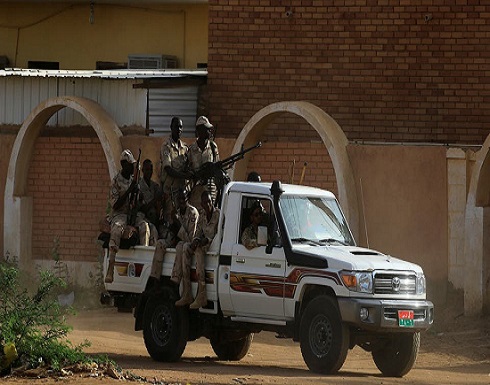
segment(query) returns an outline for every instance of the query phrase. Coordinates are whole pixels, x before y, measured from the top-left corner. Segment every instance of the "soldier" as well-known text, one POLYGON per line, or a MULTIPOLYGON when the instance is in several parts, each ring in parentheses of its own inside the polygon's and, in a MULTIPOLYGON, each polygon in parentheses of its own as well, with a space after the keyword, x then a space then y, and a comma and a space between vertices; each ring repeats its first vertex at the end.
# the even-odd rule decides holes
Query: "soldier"
POLYGON ((170 222, 170 215, 175 202, 172 202, 174 193, 180 188, 184 188, 190 176, 187 171, 188 167, 188 148, 186 144, 180 140, 183 129, 183 124, 181 119, 177 117, 173 117, 171 121, 171 135, 168 139, 162 146, 160 151, 161 171, 160 178, 163 192, 170 199, 166 199, 163 209, 163 218, 166 223, 170 222))
MULTIPOLYGON (((155 229, 150 229, 153 233, 159 225, 159 218, 161 209, 162 197, 160 185, 152 180, 153 164, 150 159, 145 159, 142 166, 142 176, 140 179, 140 211, 143 212, 147 220, 152 224, 155 229)), ((152 234, 152 238, 158 239, 158 235, 152 234)))
MULTIPOLYGON (((213 128, 213 126, 205 116, 200 116, 196 122, 196 129, 197 137, 196 142, 189 147, 189 165, 191 172, 197 172, 205 163, 210 162, 214 163, 220 161, 219 157, 218 146, 214 141, 210 139, 213 128)), ((191 205, 199 205, 202 192, 206 191, 210 192, 214 203, 217 195, 217 190, 214 178, 211 178, 205 181, 195 181, 191 193, 189 200, 191 205)))
POLYGON ((171 276, 171 281, 176 284, 180 284, 180 281, 183 280, 183 293, 181 299, 176 302, 175 306, 184 306, 193 302, 190 283, 190 268, 187 267, 187 260, 183 256, 183 250, 185 242, 192 242, 195 236, 199 214, 197 209, 189 204, 187 200, 187 195, 183 189, 179 189, 177 193, 177 200, 178 204, 177 217, 181 225, 177 236, 180 240, 176 247, 176 255, 171 276))
MULTIPOLYGON (((205 256, 217 232, 220 213, 220 209, 213 207, 212 198, 209 192, 204 191, 201 196, 201 203, 202 209, 200 213, 195 236, 191 243, 185 243, 184 248, 184 267, 190 269, 192 255, 195 254, 196 258, 196 269, 198 281, 198 292, 194 301, 190 306, 191 309, 197 309, 206 305, 207 301, 205 277, 205 256)), ((190 277, 190 271, 185 273, 183 277, 190 277)), ((190 281, 188 285, 190 286, 190 281)))
MULTIPOLYGON (((134 169, 136 161, 130 150, 126 149, 121 153, 121 171, 114 177, 110 192, 111 216, 111 233, 109 245, 109 261, 108 268, 105 279, 105 282, 109 283, 113 282, 113 277, 116 254, 119 248, 120 242, 123 232, 127 226, 128 216, 130 212, 130 205, 129 198, 131 193, 136 193, 138 189, 138 185, 137 181, 133 180, 134 169)), ((150 230, 149 223, 144 218, 144 214, 138 211, 134 225, 139 230, 139 243, 148 247, 150 239, 150 230)))
POLYGON ((262 221, 265 211, 260 201, 255 201, 250 210, 250 226, 246 227, 242 234, 241 239, 243 245, 248 249, 252 249, 258 246, 258 228, 262 221))

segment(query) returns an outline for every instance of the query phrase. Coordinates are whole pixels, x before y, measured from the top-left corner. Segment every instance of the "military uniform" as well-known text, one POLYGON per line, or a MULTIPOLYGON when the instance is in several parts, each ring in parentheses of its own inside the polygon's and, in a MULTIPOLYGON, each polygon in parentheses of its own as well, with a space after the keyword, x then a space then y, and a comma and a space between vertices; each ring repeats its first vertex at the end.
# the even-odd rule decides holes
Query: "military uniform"
POLYGON ((187 145, 179 139, 176 143, 170 136, 162 146, 160 152, 161 171, 160 175, 160 179, 163 192, 167 195, 169 199, 166 199, 163 209, 164 213, 164 219, 167 223, 170 221, 170 214, 172 210, 172 204, 173 194, 180 188, 186 188, 186 180, 172 177, 166 172, 165 167, 169 166, 173 169, 179 172, 183 172, 187 171, 188 165, 188 153, 189 149, 187 145))
MULTIPOLYGON (((204 164, 210 162, 214 163, 220 161, 218 148, 217 144, 212 140, 208 140, 203 151, 198 145, 197 141, 190 146, 188 155, 189 159, 189 168, 194 172, 198 171, 204 164)), ((213 199, 213 203, 215 202, 217 194, 217 190, 214 178, 210 178, 205 185, 199 184, 195 184, 192 189, 189 200, 189 204, 196 206, 196 207, 200 205, 201 196, 202 192, 206 191, 210 192, 213 199)))
POLYGON ((190 293, 190 266, 187 266, 187 260, 183 257, 184 249, 184 244, 193 240, 196 232, 199 213, 197 209, 186 202, 186 208, 183 214, 178 209, 177 214, 181 226, 177 235, 180 240, 176 247, 176 255, 172 271, 171 278, 172 281, 177 284, 183 279, 183 287, 184 293, 190 293))
MULTIPOLYGON (((136 161, 130 150, 126 149, 121 154, 121 164, 124 168, 113 179, 110 191, 109 198, 111 206, 110 224, 111 228, 111 234, 109 243, 108 264, 106 275, 104 281, 112 284, 115 264, 115 257, 120 245, 121 238, 127 226, 128 216, 130 213, 130 196, 126 196, 126 199, 122 202, 121 206, 116 209, 114 207, 121 197, 125 195, 129 189, 133 181, 133 175, 128 172, 129 177, 127 180, 122 174, 126 164, 136 165, 136 161)), ((150 239, 150 228, 149 224, 144 218, 144 214, 139 212, 136 215, 134 226, 137 227, 139 234, 139 243, 145 245, 149 245, 150 239)))
MULTIPOLYGON (((198 281, 198 292, 194 301, 190 305, 190 309, 197 309, 206 305, 207 304, 207 300, 205 276, 205 256, 209 249, 217 232, 220 213, 219 209, 214 207, 209 222, 205 211, 201 209, 199 216, 196 233, 194 240, 199 242, 199 244, 194 251, 191 246, 193 242, 188 242, 184 244, 184 261, 183 268, 189 270, 183 272, 184 279, 189 279, 188 285, 190 288, 190 266, 193 253, 196 257, 196 269, 198 281), (207 241, 205 245, 201 246, 205 238, 207 241)), ((182 304, 186 304, 193 298, 189 296, 189 298, 185 298, 182 300, 182 304)))
POLYGON ((160 187, 157 183, 150 179, 149 184, 145 180, 142 176, 139 183, 140 189, 140 203, 142 206, 147 204, 153 201, 153 204, 149 208, 144 211, 145 217, 152 223, 156 226, 158 225, 159 215, 160 213, 157 212, 157 208, 155 199, 159 199, 161 195, 160 187))
POLYGON ((198 246, 194 252, 190 246, 192 242, 185 243, 184 252, 185 257, 188 261, 189 266, 193 254, 196 254, 196 269, 198 280, 203 281, 205 280, 204 261, 204 257, 208 250, 217 232, 220 213, 219 208, 214 208, 211 218, 208 222, 206 214, 203 209, 200 211, 195 238, 194 239, 198 238, 201 242, 203 238, 207 238, 207 242, 205 246, 198 246))
MULTIPOLYGON (((128 215, 130 210, 129 201, 127 198, 123 205, 117 210, 112 209, 111 214, 111 235, 109 245, 110 249, 117 253, 119 247, 121 238, 124 230, 127 224, 128 215)), ((109 200, 112 208, 117 201, 129 188, 133 180, 132 174, 129 179, 124 178, 120 172, 114 177, 111 188, 109 200)), ((134 225, 138 229, 140 245, 149 245, 150 241, 150 229, 149 224, 143 213, 139 212, 138 211, 134 225)))
POLYGON ((248 249, 252 249, 253 248, 258 247, 257 238, 258 238, 258 234, 257 230, 253 225, 249 225, 244 231, 242 234, 241 239, 242 244, 248 249))

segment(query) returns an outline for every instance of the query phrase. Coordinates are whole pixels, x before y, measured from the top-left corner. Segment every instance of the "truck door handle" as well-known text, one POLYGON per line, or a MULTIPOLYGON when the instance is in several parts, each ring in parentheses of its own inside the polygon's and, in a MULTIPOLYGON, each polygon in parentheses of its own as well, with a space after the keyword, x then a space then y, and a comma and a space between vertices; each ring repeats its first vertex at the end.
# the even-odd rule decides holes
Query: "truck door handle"
POLYGON ((243 263, 241 264, 245 263, 245 259, 236 259, 236 263, 243 263))
POLYGON ((275 268, 281 268, 281 264, 277 263, 268 263, 264 266, 268 267, 275 268))

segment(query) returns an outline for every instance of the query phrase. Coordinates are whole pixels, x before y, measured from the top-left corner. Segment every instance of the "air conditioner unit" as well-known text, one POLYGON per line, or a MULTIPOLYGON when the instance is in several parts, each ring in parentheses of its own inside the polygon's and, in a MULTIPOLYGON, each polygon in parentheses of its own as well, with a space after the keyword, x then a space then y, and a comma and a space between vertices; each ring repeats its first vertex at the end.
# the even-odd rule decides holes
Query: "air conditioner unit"
POLYGON ((178 68, 178 63, 176 56, 163 55, 134 54, 128 56, 128 69, 163 69, 178 68))

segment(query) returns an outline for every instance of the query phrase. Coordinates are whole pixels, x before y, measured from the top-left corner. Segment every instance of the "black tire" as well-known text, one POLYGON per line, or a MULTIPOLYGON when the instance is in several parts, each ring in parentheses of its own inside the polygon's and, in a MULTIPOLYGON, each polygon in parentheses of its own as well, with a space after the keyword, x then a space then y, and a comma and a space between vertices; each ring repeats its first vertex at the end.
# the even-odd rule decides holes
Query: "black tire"
POLYGON ((420 345, 420 332, 414 333, 396 333, 391 336, 388 342, 372 352, 372 356, 375 364, 384 376, 393 377, 402 377, 410 371, 415 363, 418 353, 420 345))
POLYGON ((333 374, 340 370, 346 358, 349 346, 349 328, 342 322, 337 304, 335 300, 328 296, 320 296, 310 301, 307 305, 302 315, 300 325, 300 345, 303 358, 309 369, 314 372, 324 374, 333 374))
POLYGON ((179 360, 183 353, 186 346, 189 326, 187 309, 182 308, 178 308, 174 305, 175 301, 171 296, 164 295, 163 297, 154 297, 149 300, 146 305, 144 315, 143 334, 145 345, 149 354, 154 360, 162 362, 174 362, 179 360))
POLYGON ((224 339, 220 336, 212 337, 210 341, 212 348, 215 353, 220 360, 233 361, 238 361, 242 359, 247 353, 251 345, 253 339, 254 333, 248 333, 244 338, 229 340, 224 339))

